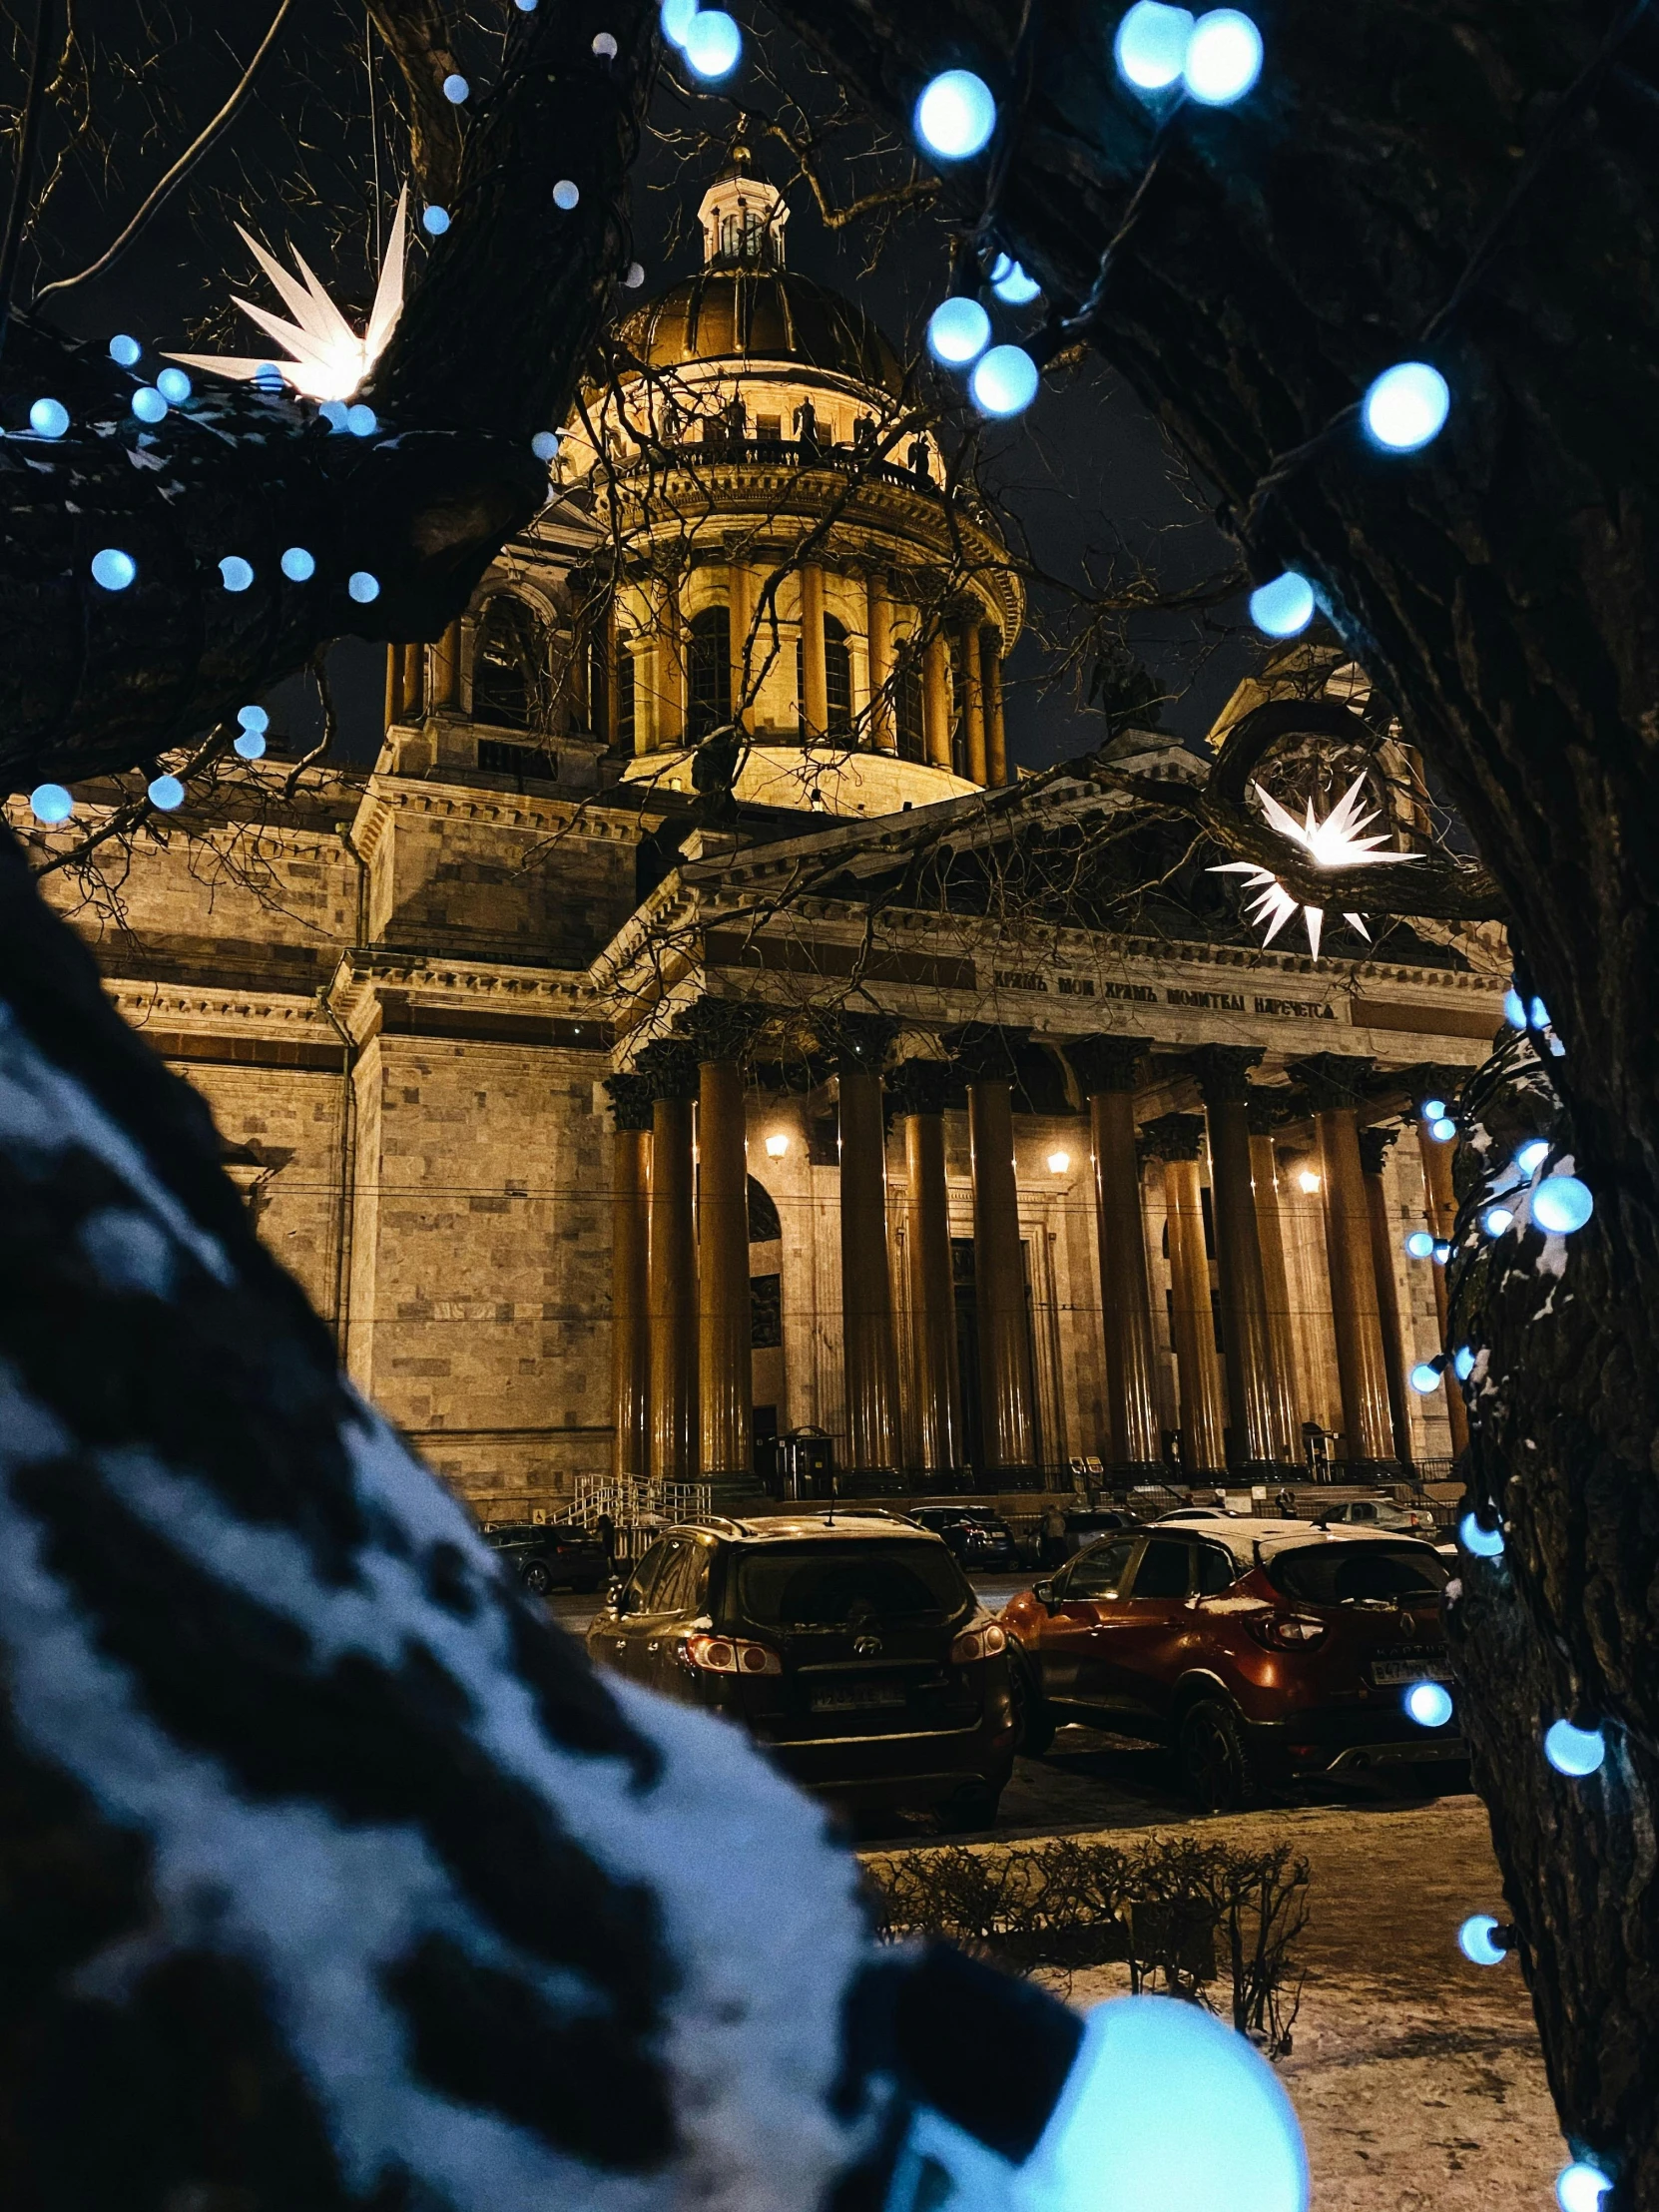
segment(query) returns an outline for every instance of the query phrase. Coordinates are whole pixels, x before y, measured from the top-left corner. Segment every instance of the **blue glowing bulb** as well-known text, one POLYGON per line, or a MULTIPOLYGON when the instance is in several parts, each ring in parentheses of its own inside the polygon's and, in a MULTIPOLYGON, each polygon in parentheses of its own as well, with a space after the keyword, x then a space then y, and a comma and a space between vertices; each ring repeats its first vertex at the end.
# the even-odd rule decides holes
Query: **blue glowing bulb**
POLYGON ((240 593, 249 589, 255 580, 255 570, 247 560, 239 556, 230 556, 221 560, 219 565, 224 587, 229 592, 240 593))
POLYGON ((442 236, 448 232, 451 226, 451 219, 447 210, 439 206, 430 206, 424 210, 421 219, 422 227, 429 236, 434 238, 442 236))
POLYGON ((170 410, 168 401, 157 387, 141 386, 134 391, 131 401, 131 410, 135 417, 146 424, 153 425, 165 419, 170 410))
POLYGON ((135 366, 142 356, 142 347, 134 337, 123 333, 112 337, 109 347, 110 358, 124 368, 135 366))
POLYGON ((1041 296, 1042 286, 1026 273, 1021 265, 1000 255, 990 274, 990 280, 995 296, 1005 304, 1016 307, 1030 304, 1041 296))
POLYGON ((637 261, 630 263, 622 280, 625 287, 632 289, 640 288, 645 282, 646 272, 642 264, 637 261))
POLYGON ((319 416, 336 432, 344 432, 347 428, 350 409, 344 402, 336 400, 327 400, 320 403, 318 409, 319 416))
POLYGON ((442 82, 441 90, 445 99, 452 105, 462 105, 469 97, 470 87, 467 79, 458 73, 450 73, 442 82))
POLYGON ((1438 1098, 1428 1098, 1421 1101, 1420 1112, 1425 1121, 1434 1121, 1444 1118, 1447 1112, 1446 1102, 1438 1098))
POLYGON ((1428 1394, 1438 1387, 1440 1382, 1440 1371, 1433 1363, 1423 1362, 1416 1365, 1411 1369, 1408 1380, 1412 1388, 1420 1394, 1428 1394))
POLYGON ((1236 9, 1222 7, 1199 17, 1188 40, 1181 75, 1187 95, 1205 106, 1233 105, 1252 89, 1260 75, 1263 59, 1263 42, 1257 26, 1249 16, 1236 9))
POLYGON ((730 14, 718 9, 699 9, 688 24, 682 43, 682 49, 688 66, 696 76, 706 81, 717 81, 731 74, 742 58, 743 41, 740 27, 730 14))
POLYGON ((147 796, 152 806, 161 812, 176 812, 183 804, 186 796, 185 787, 179 779, 169 774, 163 774, 152 780, 147 787, 147 796))
POLYGON ((1120 75, 1138 92, 1159 92, 1171 87, 1181 77, 1195 18, 1186 8, 1161 4, 1161 0, 1138 0, 1123 17, 1114 41, 1114 58, 1120 75))
POLYGON ((358 571, 350 575, 347 586, 349 596, 357 604, 369 604, 379 596, 381 586, 377 578, 370 572, 358 571))
POLYGON ((1501 1556, 1504 1549, 1504 1540, 1500 1531, 1483 1527, 1473 1511, 1464 1514, 1458 1522, 1458 1537, 1465 1550, 1475 1557, 1489 1559, 1501 1556))
POLYGON ((262 731, 244 729, 234 742, 234 750, 243 760, 254 761, 263 758, 267 750, 267 740, 262 731))
POLYGON ((997 125, 997 105, 989 88, 979 76, 964 69, 952 69, 937 76, 923 89, 914 112, 914 130, 924 149, 937 160, 953 162, 975 157, 988 145, 997 125))
POLYGON ((1600 1729, 1580 1729, 1563 1718, 1554 1722, 1545 1733, 1543 1745, 1546 1760, 1558 1772, 1571 1778, 1583 1778, 1597 1771, 1603 1764, 1606 1754, 1605 1737, 1600 1729))
POLYGON ((1450 391, 1441 373, 1423 361, 1407 361, 1388 368, 1372 383, 1362 401, 1362 421, 1371 440, 1387 451, 1404 453, 1421 449, 1439 433, 1449 413, 1450 391))
POLYGON ((1453 1711, 1453 1700, 1445 1687, 1438 1682, 1420 1681, 1409 1686, 1404 1695, 1403 1704, 1408 1717, 1417 1725, 1426 1729, 1442 1728, 1450 1719, 1453 1711))
POLYGON ((969 378, 970 395, 981 414, 1003 420, 1023 413, 1037 395, 1040 379, 1036 363, 1024 349, 1011 343, 994 346, 981 356, 969 378))
POLYGON ((1493 1939, 1499 1924, 1491 1915, 1474 1915, 1463 1921, 1457 1932, 1458 1946, 1466 1958, 1477 1965, 1490 1966, 1502 1963, 1507 1953, 1493 1939))
POLYGON ((162 396, 172 405, 181 405, 191 397, 193 388, 192 380, 182 368, 170 365, 157 375, 156 385, 162 396))
POLYGON ((48 782, 36 787, 30 796, 30 807, 37 821, 45 826, 56 827, 69 820, 74 813, 74 803, 70 793, 62 785, 48 782))
POLYGON ((1455 1377, 1461 1382, 1467 1381, 1472 1373, 1475 1363, 1475 1355, 1471 1348, 1465 1345, 1457 1348, 1452 1357, 1452 1366, 1455 1377))
POLYGON ((660 18, 664 38, 677 48, 682 48, 693 18, 699 11, 700 0, 663 0, 660 18))
POLYGON ((345 413, 345 428, 350 434, 364 439, 374 434, 378 427, 376 413, 367 403, 358 402, 349 406, 345 413))
POLYGON ((1546 1030, 1550 1025, 1549 1016, 1545 1004, 1539 996, 1533 996, 1528 1005, 1527 1012, 1528 1026, 1540 1030, 1546 1030))
POLYGON ((528 13, 535 12, 540 0, 515 0, 515 4, 520 12, 528 13))
POLYGON ((1581 1229, 1590 1219, 1594 1210, 1594 1199, 1588 1187, 1574 1175, 1555 1175, 1544 1180, 1531 1195, 1531 1215, 1534 1223, 1550 1235, 1570 1235, 1581 1229))
POLYGON ((615 36, 608 32, 601 32, 594 37, 590 48, 597 58, 607 63, 615 60, 619 50, 615 36))
POLYGON ((64 435, 69 428, 70 418, 68 410, 55 398, 40 398, 31 405, 29 420, 32 428, 39 436, 55 439, 64 435))
POLYGON ((1456 1123, 1448 1116, 1442 1116, 1430 1123, 1429 1134, 1433 1140, 1439 1142, 1450 1142, 1457 1134, 1456 1123))
POLYGON ((1517 991, 1512 987, 1505 991, 1503 1006, 1505 1020, 1512 1027, 1518 1030, 1524 1030, 1527 1026, 1525 1005, 1517 991))
POLYGON ((1513 1224, 1514 1216, 1512 1210, 1500 1205, 1495 1205, 1487 1210, 1481 1218, 1481 1225, 1487 1235, 1495 1239, 1502 1236, 1513 1224))
POLYGON ((301 547, 290 547, 283 552, 280 559, 281 572, 288 580, 298 583, 308 581, 315 573, 315 559, 309 551, 301 547))
POLYGON ((266 362, 259 365, 255 372, 252 380, 256 388, 264 392, 273 394, 281 393, 285 387, 285 380, 277 364, 266 362))
POLYGON ((1449 1242, 1441 1240, 1435 1243, 1433 1250, 1433 1257, 1436 1264, 1443 1266, 1449 1261, 1451 1250, 1449 1242))
POLYGON ((94 579, 103 589, 113 592, 125 590, 136 580, 137 564, 128 553, 120 549, 106 548, 96 553, 91 563, 91 573, 94 579))
POLYGON ((573 180, 564 179, 555 184, 552 196, 555 206, 562 212, 572 212, 580 202, 580 189, 573 180))
POLYGON ((1408 1234, 1404 1242, 1404 1248, 1410 1259, 1425 1260, 1431 1257, 1434 1247, 1434 1239, 1426 1230, 1417 1230, 1408 1234))
POLYGON ((238 722, 245 731, 263 733, 269 729, 270 718, 267 710, 256 704, 242 706, 238 713, 238 722))
POLYGON ((972 297, 959 296, 946 299, 934 309, 927 326, 927 343, 936 360, 951 366, 964 366, 978 359, 988 346, 991 338, 991 321, 984 307, 972 297))
POLYGON ((531 441, 531 449, 534 456, 545 463, 549 463, 556 458, 559 448, 559 440, 556 432, 545 430, 535 434, 531 441))
POLYGON ((1317 610, 1313 590, 1307 579, 1296 572, 1285 572, 1275 580, 1257 588, 1249 597, 1250 620, 1267 636, 1288 639, 1299 634, 1309 626, 1317 610))
POLYGON ((1586 2161, 1574 2161, 1560 2170, 1555 2183, 1555 2196, 1561 2212, 1597 2212, 1603 2198, 1612 2186, 1610 2178, 1597 2167, 1586 2161))
POLYGON ((1527 1141, 1516 1151, 1515 1166, 1524 1176, 1531 1177, 1548 1157, 1550 1147, 1548 1141, 1540 1138, 1527 1141))

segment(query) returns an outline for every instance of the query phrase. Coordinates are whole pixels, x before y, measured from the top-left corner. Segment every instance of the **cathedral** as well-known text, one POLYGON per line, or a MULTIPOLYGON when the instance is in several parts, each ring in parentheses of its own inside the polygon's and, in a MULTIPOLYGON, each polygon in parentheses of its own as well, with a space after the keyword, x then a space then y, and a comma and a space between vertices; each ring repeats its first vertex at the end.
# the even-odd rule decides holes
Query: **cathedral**
MULTIPOLYGON (((1152 1482, 1281 1486, 1316 1472, 1370 1483, 1443 1475, 1466 1437, 1455 1387, 1422 1373, 1444 1350, 1440 1268, 1407 1252, 1450 1233, 1450 1096, 1501 1027, 1508 961, 1497 932, 1299 913, 1266 945, 1239 882, 1147 789, 1193 789, 1205 763, 1153 732, 1116 738, 1109 767, 1019 775, 1006 756, 1002 671, 1026 618, 1020 573, 992 515, 928 431, 914 373, 859 307, 788 267, 786 202, 739 155, 702 201, 703 267, 629 314, 560 439, 543 516, 500 554, 464 617, 435 645, 390 649, 381 755, 362 774, 271 756, 45 879, 94 946, 122 1012, 207 1099, 259 1230, 334 1328, 350 1376, 485 1520, 559 1515, 622 1484, 706 1484, 721 1497, 1031 1492, 1152 1482)), ((1304 643, 1240 690, 1214 739, 1282 693, 1318 704, 1305 745, 1275 755, 1287 802, 1330 801, 1361 776, 1374 828, 1402 852, 1422 826, 1410 749, 1368 728, 1365 679, 1333 649, 1304 643), (1369 741, 1348 759, 1342 717, 1369 741)), ((27 830, 37 862, 65 857, 115 801, 89 784, 70 829, 27 830)))

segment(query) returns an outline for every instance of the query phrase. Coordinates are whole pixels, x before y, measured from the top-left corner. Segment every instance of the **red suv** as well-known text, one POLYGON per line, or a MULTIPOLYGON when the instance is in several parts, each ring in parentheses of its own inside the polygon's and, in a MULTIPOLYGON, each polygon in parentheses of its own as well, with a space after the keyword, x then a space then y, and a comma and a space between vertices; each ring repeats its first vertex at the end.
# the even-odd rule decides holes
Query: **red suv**
POLYGON ((1211 1810, 1249 1806, 1269 1782, 1303 1776, 1462 1764, 1468 1756, 1448 1700, 1422 1690, 1405 1706, 1413 1688, 1451 1679, 1439 1606, 1448 1570, 1432 1547, 1408 1537, 1348 1527, 1328 1532, 1293 1520, 1240 1520, 1132 1531, 1098 1541, 1004 1608, 1024 1711, 1022 1749, 1040 1755, 1062 1722, 1080 1721, 1166 1742, 1175 1749, 1190 1794, 1211 1810))

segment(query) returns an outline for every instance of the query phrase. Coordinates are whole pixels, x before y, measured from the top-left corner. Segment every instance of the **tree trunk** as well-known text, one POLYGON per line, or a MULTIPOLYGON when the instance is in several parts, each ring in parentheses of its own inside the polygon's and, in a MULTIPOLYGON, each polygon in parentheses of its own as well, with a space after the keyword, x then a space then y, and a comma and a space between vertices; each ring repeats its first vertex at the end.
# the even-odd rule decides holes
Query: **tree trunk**
MULTIPOLYGON (((1659 755, 1654 745, 1659 666, 1654 241, 1659 225, 1659 26, 1637 9, 1370 0, 1336 11, 1295 0, 1271 13, 1261 84, 1235 109, 1183 108, 1162 126, 1114 77, 1110 19, 1084 0, 774 1, 774 10, 873 109, 904 130, 921 83, 946 65, 977 68, 1000 98, 1006 144, 987 236, 1042 279, 1067 337, 1086 336, 1118 367, 1210 483, 1255 578, 1299 569, 1448 787, 1512 909, 1524 990, 1542 992, 1565 1054, 1549 1062, 1580 1171, 1599 1196, 1595 1224, 1567 1244, 1563 1285, 1520 1269, 1459 1262, 1459 1331, 1488 1363, 1472 1402, 1475 1481, 1513 1520, 1506 1565, 1471 1569, 1461 1639, 1479 1776, 1527 1952, 1551 2077, 1567 2135, 1622 2172, 1622 2202, 1659 2202, 1659 1889, 1653 1879, 1659 1725, 1659 1516, 1651 1506, 1659 1445, 1659 755), (1448 378, 1453 404, 1445 432, 1416 456, 1385 456, 1361 434, 1356 403, 1381 369, 1425 356, 1448 378), (1601 1777, 1567 1785, 1541 1762, 1540 1729, 1569 1708, 1607 1721, 1612 1749, 1601 1777)), ((946 189, 970 223, 984 216, 990 159, 951 168, 946 189)))

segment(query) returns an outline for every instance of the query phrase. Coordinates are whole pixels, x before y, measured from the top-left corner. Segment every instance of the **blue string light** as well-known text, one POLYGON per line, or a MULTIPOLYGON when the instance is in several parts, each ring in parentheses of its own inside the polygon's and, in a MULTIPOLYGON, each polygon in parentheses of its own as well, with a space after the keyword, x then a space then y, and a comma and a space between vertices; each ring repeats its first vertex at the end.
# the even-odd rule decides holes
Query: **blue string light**
POLYGON ((1114 57, 1120 76, 1140 94, 1166 91, 1180 79, 1195 21, 1194 14, 1184 8, 1162 4, 1162 0, 1138 0, 1123 17, 1114 41, 1114 57))
POLYGON ((970 395, 981 414, 1003 420, 1025 412, 1037 394, 1040 378, 1035 361, 1021 346, 1001 343, 982 354, 969 379, 970 395))
POLYGON ((1432 1122, 1445 1118, 1447 1113, 1446 1101, 1436 1097, 1424 1099, 1421 1103, 1419 1111, 1424 1120, 1432 1122))
POLYGON ((437 238, 447 233, 452 225, 449 212, 440 206, 429 206, 423 213, 421 219, 422 228, 430 237, 437 238))
POLYGON ((179 779, 169 774, 162 774, 151 781, 147 787, 147 796, 152 806, 159 812, 175 812, 182 806, 186 797, 185 787, 179 779))
POLYGON ((682 49, 693 18, 699 12, 700 0, 664 0, 659 15, 664 38, 677 49, 682 49))
POLYGON ((158 388, 146 385, 137 388, 132 395, 131 410, 134 416, 146 425, 155 425, 164 420, 170 411, 168 401, 158 388))
POLYGON ((95 582, 107 591, 114 592, 125 590, 136 580, 137 564, 127 552, 114 548, 105 548, 96 553, 91 563, 91 573, 95 582))
POLYGON ((1471 1348, 1465 1345, 1457 1348, 1452 1357, 1452 1368, 1455 1376, 1459 1382, 1466 1382, 1472 1373, 1475 1363, 1475 1356, 1471 1348))
POLYGON ((442 82, 441 90, 446 101, 457 106, 466 102, 470 93, 470 86, 468 80, 458 73, 449 73, 442 82))
POLYGON ((259 365, 256 369, 252 380, 256 388, 268 394, 279 394, 285 390, 285 380, 279 368, 274 363, 267 362, 259 365))
POLYGON ((36 435, 53 439, 61 438, 68 430, 71 418, 67 409, 55 398, 43 397, 35 401, 30 408, 29 422, 36 435))
POLYGON ((696 76, 708 82, 718 81, 732 74, 742 57, 743 43, 741 30, 734 18, 722 9, 699 9, 688 24, 681 46, 687 65, 696 76))
POLYGON ((1447 1115, 1442 1115, 1430 1123, 1428 1132, 1432 1140, 1443 1143, 1452 1141, 1457 1133, 1456 1122, 1447 1115))
POLYGON ((1550 1028, 1550 1021, 1546 1006, 1540 997, 1534 995, 1527 1006, 1527 1025, 1534 1029, 1543 1030, 1550 1028))
POLYGON ((129 368, 135 366, 142 356, 142 347, 136 339, 124 332, 112 337, 109 347, 110 358, 118 365, 129 368))
POLYGON ((1580 1729, 1563 1718, 1554 1722, 1545 1733, 1543 1744, 1546 1760, 1558 1773, 1573 1779, 1583 1778, 1599 1770, 1605 1759, 1606 1745, 1601 1729, 1580 1729))
POLYGON ((1449 1261, 1451 1250, 1449 1242, 1441 1240, 1435 1243, 1433 1250, 1433 1258, 1436 1264, 1443 1266, 1449 1261))
POLYGON ((927 343, 936 360, 951 366, 966 366, 979 358, 989 345, 992 332, 990 317, 978 300, 965 296, 946 298, 934 309, 927 326, 927 343))
POLYGON ((1416 1260, 1427 1260, 1432 1256, 1434 1245, 1434 1238, 1426 1230, 1417 1230, 1408 1234, 1404 1241, 1404 1249, 1409 1257, 1416 1260))
POLYGON ((1514 1222, 1514 1213, 1509 1209, 1501 1205, 1493 1205, 1481 1216, 1481 1225, 1487 1236, 1495 1239, 1504 1235, 1514 1222))
POLYGON ((347 587, 349 596, 356 604, 371 604, 380 594, 379 580, 370 572, 358 571, 350 574, 347 587))
POLYGON ((1501 1964, 1508 1952, 1493 1940, 1500 1924, 1491 1915, 1473 1915, 1463 1922, 1457 1932, 1458 1945, 1464 1956, 1477 1965, 1490 1966, 1501 1964))
POLYGON ((49 782, 36 787, 30 796, 29 804, 37 822, 47 827, 57 827, 70 819, 74 812, 74 802, 68 790, 60 784, 49 782))
POLYGON ((1527 1025, 1525 1005, 1519 993, 1511 986, 1504 994, 1503 1004, 1504 1018, 1509 1025, 1517 1030, 1524 1030, 1527 1025))
POLYGON ((378 427, 377 417, 373 409, 365 403, 356 402, 345 410, 344 427, 353 436, 364 438, 374 435, 378 427))
POLYGON ((1464 1549, 1476 1558, 1491 1559, 1501 1556, 1505 1548, 1503 1536, 1500 1531, 1483 1527, 1475 1513, 1471 1511, 1462 1516, 1458 1524, 1458 1537, 1464 1549))
POLYGON ((549 463, 556 459, 559 449, 559 439, 557 433, 549 430, 544 430, 535 434, 531 441, 531 451, 538 460, 549 463))
POLYGON ((1440 1385, 1441 1372, 1437 1363, 1423 1362, 1412 1367, 1408 1380, 1413 1390, 1426 1396, 1440 1385))
POLYGON ((255 730, 243 730, 234 742, 234 751, 246 761, 255 761, 263 758, 267 750, 267 739, 262 732, 255 730))
POLYGON ((997 105, 987 84, 970 70, 956 69, 939 74, 925 87, 914 108, 914 130, 923 147, 935 160, 953 162, 971 159, 985 149, 996 129, 997 105))
POLYGON ((281 572, 289 581, 300 583, 310 580, 315 572, 315 559, 309 551, 301 547, 290 547, 283 552, 280 559, 281 572))
POLYGON ((1442 1728, 1452 1717, 1453 1701, 1445 1687, 1438 1682, 1420 1681, 1407 1687, 1402 1702, 1407 1716, 1417 1725, 1426 1729, 1442 1728))
POLYGON ((619 50, 615 36, 608 32, 601 32, 593 39, 591 49, 595 56, 602 61, 608 63, 616 59, 619 50))
POLYGON ((1367 390, 1362 403, 1362 421, 1371 440, 1388 452, 1405 453, 1420 450, 1438 435, 1449 413, 1450 393, 1444 377, 1427 362, 1409 361, 1392 366, 1378 377, 1367 390))
POLYGON ((269 729, 270 715, 262 706, 255 704, 248 704, 238 710, 238 722, 245 731, 263 733, 269 729))
POLYGON ((989 273, 989 280, 996 297, 1005 304, 1016 307, 1030 304, 1041 296, 1042 286, 1027 274, 1019 263, 1003 254, 998 256, 989 273))
POLYGON ((1539 1138, 1528 1141, 1519 1148, 1515 1155, 1515 1165, 1519 1172, 1530 1179, 1548 1156, 1550 1148, 1548 1141, 1539 1138))
POLYGON ((1249 602, 1250 617, 1257 628, 1270 637, 1287 638, 1298 635, 1310 625, 1317 610, 1312 585, 1298 572, 1286 572, 1279 577, 1252 592, 1249 602))
POLYGON ((192 380, 181 367, 170 366, 161 370, 156 379, 156 387, 164 399, 173 405, 182 405, 191 397, 193 389, 192 380))
POLYGON ((552 196, 555 206, 563 212, 572 212, 580 202, 580 189, 573 180, 564 179, 555 184, 552 196))
POLYGON ((229 592, 240 593, 249 589, 255 580, 255 571, 251 563, 241 556, 228 556, 220 561, 219 566, 224 587, 229 592))
POLYGON ((1575 2160, 1560 2170, 1555 2183, 1555 2196, 1561 2212, 1598 2212, 1603 2198, 1612 2186, 1611 2179, 1600 2168, 1585 2160, 1575 2160))
POLYGON ((1585 1226, 1594 1212, 1594 1198, 1588 1187, 1578 1177, 1563 1174, 1550 1177, 1541 1183, 1532 1194, 1530 1208, 1532 1221, 1549 1235, 1573 1235, 1585 1226))
POLYGON ((1260 77, 1263 59, 1263 41, 1254 20, 1239 10, 1223 7, 1199 17, 1188 40, 1181 73, 1184 88, 1191 99, 1208 106, 1229 106, 1246 96, 1260 77))

